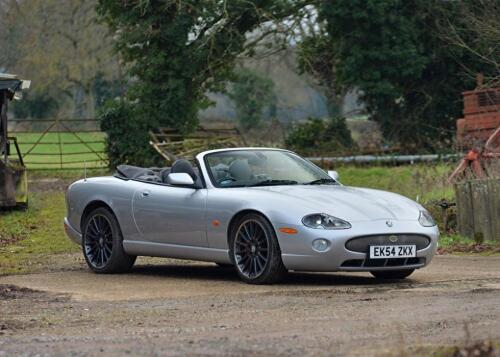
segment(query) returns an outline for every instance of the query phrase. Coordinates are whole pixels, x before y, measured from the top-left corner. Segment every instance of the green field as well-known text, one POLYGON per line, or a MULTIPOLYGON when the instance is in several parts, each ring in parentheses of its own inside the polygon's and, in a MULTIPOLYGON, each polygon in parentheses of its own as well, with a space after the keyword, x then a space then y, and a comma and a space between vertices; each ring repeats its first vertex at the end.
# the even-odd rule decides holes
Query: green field
POLYGON ((0 275, 35 271, 47 265, 52 255, 56 254, 76 252, 80 249, 65 236, 63 224, 66 209, 64 198, 64 192, 31 193, 29 207, 26 211, 18 210, 0 212, 0 275))
POLYGON ((381 166, 368 167, 350 166, 341 166, 336 169, 340 176, 340 181, 344 184, 349 186, 373 188, 395 192, 422 203, 427 203, 442 199, 453 199, 454 194, 452 185, 447 182, 448 177, 455 167, 455 163, 448 164, 442 163, 437 164, 424 164, 406 165, 393 167, 381 166))
POLYGON ((104 142, 105 134, 98 132, 84 132, 66 133, 48 132, 42 138, 42 133, 12 133, 12 135, 17 137, 21 152, 24 156, 24 160, 28 169, 56 169, 83 168, 85 160, 87 168, 93 168, 106 167, 106 154, 103 153, 105 146, 104 142))

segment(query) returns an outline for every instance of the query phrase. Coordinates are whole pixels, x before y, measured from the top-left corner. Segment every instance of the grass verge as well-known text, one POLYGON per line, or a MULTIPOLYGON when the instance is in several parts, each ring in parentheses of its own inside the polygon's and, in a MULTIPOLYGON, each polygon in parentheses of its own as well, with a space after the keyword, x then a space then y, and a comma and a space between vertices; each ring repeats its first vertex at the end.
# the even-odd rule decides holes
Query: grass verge
POLYGON ((349 186, 373 188, 395 192, 417 201, 422 202, 427 202, 444 199, 453 199, 454 195, 453 188, 447 181, 449 174, 453 169, 453 165, 441 163, 442 164, 428 164, 408 165, 392 167, 386 167, 382 166, 372 167, 340 166, 337 170, 340 176, 340 181, 344 184, 349 186))
POLYGON ((65 201, 63 192, 57 191, 53 192, 40 192, 30 194, 29 208, 25 211, 0 211, 0 275, 29 272, 44 264, 52 254, 79 252, 79 247, 69 241, 65 234, 62 221, 65 214, 65 201))
POLYGON ((485 256, 494 255, 500 255, 500 242, 488 241, 480 243, 474 241, 468 238, 458 235, 442 235, 439 241, 439 247, 438 252, 441 254, 476 254, 485 256))

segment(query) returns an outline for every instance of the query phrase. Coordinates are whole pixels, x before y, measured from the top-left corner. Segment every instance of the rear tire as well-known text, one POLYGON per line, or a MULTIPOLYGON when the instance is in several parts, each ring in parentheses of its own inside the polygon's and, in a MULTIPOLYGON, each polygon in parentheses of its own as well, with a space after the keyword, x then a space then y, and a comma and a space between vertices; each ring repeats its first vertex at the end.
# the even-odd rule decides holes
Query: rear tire
POLYGON ((93 210, 85 217, 82 228, 82 244, 83 254, 87 264, 92 271, 96 273, 122 273, 130 271, 136 259, 136 256, 132 256, 125 253, 123 247, 123 237, 117 220, 113 213, 108 209, 103 207, 100 207, 93 210))
POLYGON ((373 271, 369 272, 376 278, 378 279, 391 280, 404 279, 409 276, 414 272, 414 269, 407 269, 403 270, 399 270, 379 271, 373 271))
POLYGON ((240 279, 247 283, 254 284, 272 284, 278 282, 283 279, 287 272, 281 258, 281 253, 274 229, 267 219, 260 215, 252 212, 241 217, 233 226, 230 233, 230 250, 231 258, 233 262, 240 279))

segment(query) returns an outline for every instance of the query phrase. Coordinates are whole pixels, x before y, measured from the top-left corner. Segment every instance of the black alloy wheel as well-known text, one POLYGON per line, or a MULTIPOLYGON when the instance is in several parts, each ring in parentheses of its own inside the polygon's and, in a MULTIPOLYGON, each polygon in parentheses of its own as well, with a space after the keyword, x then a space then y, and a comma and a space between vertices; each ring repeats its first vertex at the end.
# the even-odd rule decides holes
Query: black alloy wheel
POLYGON ((136 260, 136 256, 127 255, 124 251, 122 242, 123 240, 120 228, 114 215, 107 208, 101 207, 92 211, 85 217, 83 225, 82 247, 85 259, 90 269, 97 273, 119 273, 129 271, 136 260))
POLYGON ((261 284, 268 284, 276 282, 282 279, 286 271, 281 259, 281 254, 274 230, 268 221, 263 217, 257 214, 251 213, 242 217, 234 227, 232 234, 232 258, 238 274, 242 280, 248 283, 261 284))
POLYGON ((267 237, 264 229, 258 221, 254 220, 247 220, 240 225, 236 235, 234 248, 236 260, 239 269, 244 276, 250 279, 255 278, 262 274, 268 261, 269 253, 269 238, 267 237))

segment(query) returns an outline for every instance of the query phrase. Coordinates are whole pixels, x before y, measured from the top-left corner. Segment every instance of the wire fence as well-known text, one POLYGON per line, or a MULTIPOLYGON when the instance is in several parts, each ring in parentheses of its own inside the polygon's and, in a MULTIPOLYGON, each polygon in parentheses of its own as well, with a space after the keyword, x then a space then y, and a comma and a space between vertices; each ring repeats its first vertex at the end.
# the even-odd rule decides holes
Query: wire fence
POLYGON ((15 119, 9 121, 9 134, 18 138, 17 139, 24 162, 29 170, 64 170, 90 168, 105 168, 108 164, 105 148, 105 134, 100 131, 98 119, 15 119))

